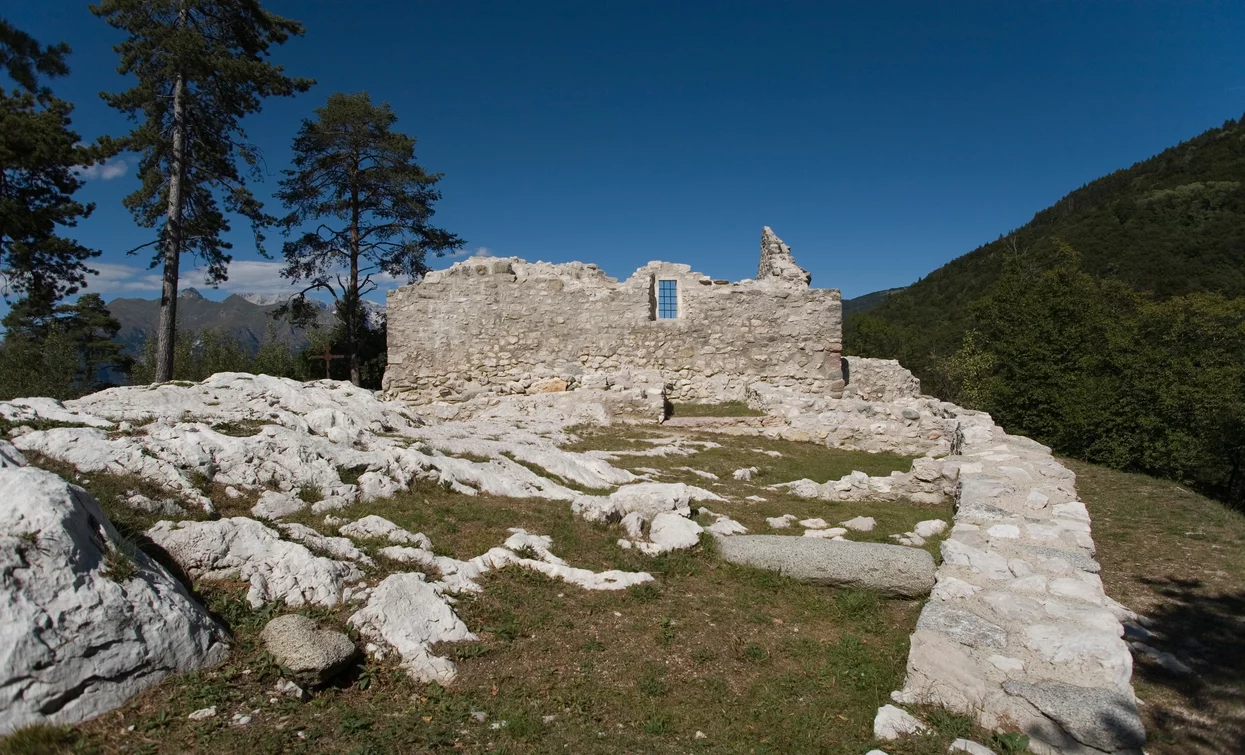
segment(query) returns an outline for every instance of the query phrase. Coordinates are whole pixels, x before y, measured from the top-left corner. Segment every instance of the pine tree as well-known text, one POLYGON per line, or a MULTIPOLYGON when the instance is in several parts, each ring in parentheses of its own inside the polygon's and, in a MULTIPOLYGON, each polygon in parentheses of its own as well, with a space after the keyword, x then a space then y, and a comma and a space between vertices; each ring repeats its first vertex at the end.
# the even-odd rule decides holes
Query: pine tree
POLYGON ((86 283, 87 261, 100 253, 58 233, 90 215, 94 206, 74 201, 73 196, 82 184, 74 168, 102 159, 108 153, 106 145, 80 146, 80 136, 71 129, 72 105, 55 97, 49 88, 40 85, 39 75, 53 77, 66 74, 69 48, 63 44, 46 47, 0 18, 0 67, 18 86, 11 90, 0 86, 0 271, 5 283, 5 294, 16 293, 23 297, 25 310, 40 317, 50 316, 59 298, 76 292, 86 283))
POLYGON ((313 222, 316 230, 305 231, 283 244, 286 265, 282 275, 307 285, 291 305, 295 307, 308 291, 319 289, 328 292, 336 300, 353 383, 361 384, 359 345, 366 339, 366 315, 361 298, 374 289, 373 274, 381 273, 413 279, 425 273, 427 253, 440 254, 463 246, 461 238, 430 225, 433 203, 441 197, 436 185, 442 174, 429 174, 415 161, 415 138, 392 130, 397 119, 387 102, 376 106, 366 92, 350 94, 334 93, 316 113, 316 119, 304 121, 294 143, 294 170, 287 170, 277 195, 291 212, 283 221, 287 235, 313 222))
POLYGON ((206 263, 208 284, 226 280, 230 245, 221 236, 230 229, 225 212, 247 217, 262 250, 262 229, 272 221, 246 185, 246 178, 260 178, 261 157, 256 147, 248 143, 240 119, 261 109, 263 98, 307 91, 313 80, 287 77, 281 68, 268 61, 269 48, 304 32, 301 24, 265 11, 256 0, 103 0, 90 10, 130 36, 114 49, 120 54, 119 73, 136 76, 138 84, 127 91, 102 95, 108 104, 130 116, 138 125, 120 144, 140 154, 141 187, 124 200, 140 225, 159 229, 156 240, 142 246, 157 246, 153 264, 163 264, 163 285, 157 334, 155 380, 161 383, 173 378, 178 274, 181 254, 190 253, 206 263))
POLYGON ((114 341, 120 330, 120 323, 113 317, 100 296, 94 293, 81 295, 74 304, 58 307, 61 328, 78 353, 81 371, 79 383, 83 392, 91 392, 101 385, 100 375, 103 370, 111 368, 122 372, 127 371, 132 362, 130 358, 121 355, 123 345, 114 341))

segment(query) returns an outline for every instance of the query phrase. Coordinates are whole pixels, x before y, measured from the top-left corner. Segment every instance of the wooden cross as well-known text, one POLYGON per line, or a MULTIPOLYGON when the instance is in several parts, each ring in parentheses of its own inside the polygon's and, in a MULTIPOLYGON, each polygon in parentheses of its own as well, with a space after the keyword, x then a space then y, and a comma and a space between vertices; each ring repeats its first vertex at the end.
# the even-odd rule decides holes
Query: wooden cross
POLYGON ((331 360, 345 358, 345 355, 335 355, 331 353, 330 345, 326 343, 324 347, 324 351, 322 355, 313 355, 308 357, 309 359, 320 360, 324 361, 326 372, 326 379, 331 379, 330 366, 331 368, 331 360))

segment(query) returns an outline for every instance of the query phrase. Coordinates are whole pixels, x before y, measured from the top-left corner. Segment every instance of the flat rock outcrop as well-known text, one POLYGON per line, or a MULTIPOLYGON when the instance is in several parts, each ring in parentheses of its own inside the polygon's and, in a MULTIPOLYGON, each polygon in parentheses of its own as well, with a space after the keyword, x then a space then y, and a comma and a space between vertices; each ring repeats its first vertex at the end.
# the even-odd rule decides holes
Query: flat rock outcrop
POLYGON ((227 654, 226 634, 166 570, 121 537, 91 495, 46 471, 5 465, 0 474, 0 606, 0 735, 37 723, 71 724, 113 709, 168 674, 214 665, 227 654))
POLYGON ((730 562, 776 571, 798 580, 840 587, 849 587, 874 590, 886 595, 910 597, 927 595, 934 584, 934 561, 928 552, 914 548, 876 543, 863 543, 816 538, 773 535, 740 535, 717 540, 721 557, 730 562))

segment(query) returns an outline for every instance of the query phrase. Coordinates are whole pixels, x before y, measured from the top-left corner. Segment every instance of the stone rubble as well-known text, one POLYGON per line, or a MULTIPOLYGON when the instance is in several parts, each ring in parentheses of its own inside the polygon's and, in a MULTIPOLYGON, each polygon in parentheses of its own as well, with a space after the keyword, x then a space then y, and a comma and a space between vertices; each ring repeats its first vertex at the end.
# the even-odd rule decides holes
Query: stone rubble
MULTIPOLYGON (((731 418, 703 429, 856 450, 917 455, 910 471, 875 478, 859 472, 824 483, 806 479, 771 486, 807 498, 875 503, 902 499, 933 503, 953 495, 957 505, 950 533, 942 520, 929 520, 896 537, 913 546, 945 533, 937 575, 927 553, 913 548, 836 540, 852 529, 868 531, 877 521, 859 516, 832 529, 823 520, 799 537, 745 535, 740 523, 708 511, 722 557, 817 581, 862 586, 901 596, 931 593, 911 640, 906 681, 895 702, 939 705, 971 715, 987 728, 1018 724, 1041 751, 1081 755, 1137 753, 1145 741, 1130 683, 1133 650, 1176 668, 1180 661, 1149 646, 1144 620, 1104 596, 1087 511, 1077 499, 1074 476, 1035 441, 1005 434, 988 416, 919 394, 919 383, 895 363, 847 358, 850 381, 841 393, 808 394, 798 381, 753 381, 745 399, 768 416, 731 418)), ((704 529, 693 520, 693 503, 724 500, 704 487, 647 481, 608 463, 619 456, 688 456, 718 444, 664 437, 647 439, 636 450, 578 453, 560 450, 574 421, 608 424, 612 414, 598 396, 644 393, 643 407, 662 397, 664 377, 643 376, 645 388, 615 390, 588 370, 577 376, 537 375, 515 396, 476 395, 428 407, 427 417, 342 382, 305 383, 223 372, 199 384, 116 388, 63 404, 44 398, 0 403, 0 416, 12 421, 73 423, 81 426, 14 432, 11 445, 0 441, 0 468, 20 466, 24 450, 70 463, 80 471, 135 475, 166 488, 185 504, 211 512, 212 503, 197 487, 205 478, 255 502, 253 514, 276 520, 310 507, 315 514, 400 493, 420 479, 455 492, 564 500, 585 520, 621 523, 627 545, 648 553, 696 545, 704 529), (302 500, 306 489, 319 489, 322 499, 310 504, 302 500), (568 484, 611 493, 583 495, 568 484)), ((549 552, 549 539, 514 530, 505 545, 465 562, 434 554, 426 537, 374 516, 354 522, 333 518, 342 536, 329 536, 300 524, 267 524, 236 516, 212 521, 158 522, 147 534, 196 579, 245 579, 252 606, 278 599, 290 606, 364 603, 350 620, 377 655, 393 648, 416 679, 449 681, 454 664, 429 652, 430 644, 472 637, 450 607, 455 593, 480 589, 475 579, 490 570, 517 564, 592 589, 617 589, 653 579, 649 574, 576 570, 549 552), (349 538, 387 542, 378 552, 387 559, 437 571, 435 582, 417 573, 392 574, 369 588, 360 579, 370 560, 349 538)), ((138 509, 181 515, 137 493, 126 498, 138 509)), ((796 516, 767 517, 771 529, 788 528, 796 516)), ((690 382, 676 389, 693 393, 706 387, 690 382)))
POLYGON ((941 545, 943 564, 938 568, 937 584, 912 636, 906 682, 898 698, 905 702, 935 704, 975 716, 984 728, 1017 725, 1040 747, 1071 754, 1139 752, 1145 740, 1130 682, 1133 661, 1119 621, 1102 591, 1086 507, 1077 500, 1074 475, 1052 457, 1049 449, 1027 438, 1007 435, 983 414, 964 411, 958 433, 964 438, 959 454, 943 458, 944 470, 960 479, 954 526, 941 545))
POLYGON ((765 379, 783 382, 814 394, 841 394, 841 298, 838 290, 809 288, 810 275, 795 264, 788 247, 765 228, 757 279, 731 283, 696 273, 687 265, 653 261, 622 281, 608 277, 598 266, 576 262, 555 264, 511 258, 469 258, 388 293, 387 307, 390 338, 406 347, 391 350, 383 384, 388 395, 418 401, 473 401, 489 395, 579 392, 614 393, 636 402, 655 398, 653 420, 660 420, 662 397, 675 401, 712 402, 744 399, 748 382, 765 379), (659 288, 675 286, 674 312, 657 307, 659 288))

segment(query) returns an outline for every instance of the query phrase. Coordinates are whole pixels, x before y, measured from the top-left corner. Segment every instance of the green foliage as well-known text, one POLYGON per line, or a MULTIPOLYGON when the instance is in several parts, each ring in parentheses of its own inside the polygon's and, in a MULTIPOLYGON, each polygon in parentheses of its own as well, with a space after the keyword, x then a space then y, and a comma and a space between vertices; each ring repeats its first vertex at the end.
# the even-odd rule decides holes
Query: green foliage
POLYGON ((5 294, 11 291, 40 304, 46 313, 64 295, 76 293, 84 284, 88 273, 85 263, 100 253, 58 233, 90 215, 94 205, 79 203, 72 197, 83 184, 75 169, 106 157, 105 148, 80 144, 80 136, 71 129, 72 105, 55 97, 47 87, 39 87, 38 75, 59 76, 69 72, 65 60, 70 48, 63 44, 46 47, 0 18, 0 66, 19 87, 10 91, 0 85, 0 271, 6 282, 5 294))
POLYGON ((120 57, 119 73, 137 79, 132 89, 102 95, 106 103, 133 119, 137 126, 116 144, 140 155, 138 174, 141 185, 123 201, 141 227, 157 228, 157 238, 137 248, 154 245, 159 249, 152 264, 164 264, 164 295, 161 306, 158 378, 168 380, 173 372, 177 274, 181 253, 192 253, 205 264, 208 283, 226 280, 231 244, 222 238, 230 229, 225 213, 239 214, 250 221, 258 246, 262 247, 262 229, 274 222, 247 186, 247 178, 261 180, 264 168, 259 150, 247 141, 240 119, 261 109, 262 99, 305 91, 315 82, 286 76, 282 68, 267 61, 270 48, 304 32, 301 24, 266 11, 254 0, 103 0, 90 10, 129 36, 115 48, 120 57))
POLYGON ((1009 262, 1001 278, 967 310, 972 335, 948 361, 943 373, 956 398, 991 412, 1005 428, 1034 437, 1063 453, 1117 468, 1141 470, 1194 484, 1238 504, 1245 493, 1242 463, 1245 459, 1245 298, 1229 299, 1217 293, 1190 294, 1158 300, 1137 292, 1118 280, 1096 278, 1083 271, 1078 254, 1063 244, 1048 267, 1035 269, 1027 256, 1009 262))
MULTIPOLYGON (((218 372, 243 372, 304 380, 315 379, 314 368, 303 355, 295 354, 287 345, 273 339, 268 340, 255 355, 251 355, 233 338, 223 331, 209 328, 199 332, 179 331, 176 335, 173 379, 199 382, 218 372)), ((149 384, 155 382, 156 340, 149 338, 144 344, 143 351, 133 365, 130 377, 131 384, 149 384)))
MULTIPOLYGON (((429 223, 441 193, 435 188, 442 175, 428 173, 415 161, 415 139, 392 129, 397 119, 388 103, 374 104, 366 92, 350 94, 334 93, 316 113, 316 119, 304 121, 294 142, 294 170, 287 170, 277 195, 290 211, 283 222, 286 234, 293 237, 282 247, 286 264, 282 275, 305 284, 304 292, 320 288, 335 297, 340 325, 336 335, 344 344, 352 382, 363 385, 361 357, 365 341, 371 336, 361 298, 375 288, 371 276, 379 273, 413 279, 425 273, 427 253, 442 254, 463 244, 461 239, 429 223), (315 230, 299 232, 310 223, 315 230)), ((305 299, 300 294, 288 308, 305 317, 305 299)))
POLYGON ((1010 431, 1028 434, 1064 453, 1116 467, 1172 477, 1239 504, 1245 494, 1242 465, 1243 380, 1242 319, 1245 298, 1245 120, 1228 122, 1155 157, 1088 184, 1036 215, 1029 224, 952 262, 844 323, 847 353, 898 359, 919 377, 926 392, 991 412, 1010 431))
POLYGON ((0 351, 0 398, 5 399, 27 396, 48 396, 62 400, 75 397, 99 388, 101 371, 105 368, 126 368, 130 360, 120 355, 120 346, 111 340, 119 328, 98 295, 86 294, 73 304, 50 309, 42 299, 27 297, 17 302, 3 320, 6 331, 0 351))

